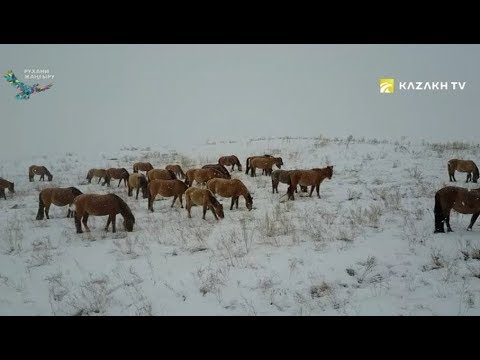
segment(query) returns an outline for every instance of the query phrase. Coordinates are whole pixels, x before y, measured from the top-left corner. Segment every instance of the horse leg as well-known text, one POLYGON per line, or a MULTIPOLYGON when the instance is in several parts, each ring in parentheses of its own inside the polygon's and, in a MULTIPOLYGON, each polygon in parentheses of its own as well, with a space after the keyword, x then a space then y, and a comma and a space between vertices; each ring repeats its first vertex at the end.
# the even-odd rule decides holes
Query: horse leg
POLYGON ((49 209, 51 204, 47 203, 46 205, 45 203, 45 214, 47 219, 49 219, 49 209))
POLYGON ((67 218, 70 218, 71 213, 73 215, 71 210, 70 209, 69 207, 67 214, 67 218))
POLYGON ((186 196, 186 208, 188 213, 188 217, 191 218, 191 201, 188 196, 187 194, 186 196))
POLYGON ((179 196, 181 207, 182 208, 184 208, 183 204, 182 195, 181 193, 179 196))
POLYGON ((480 214, 480 212, 476 212, 478 213, 473 214, 471 220, 471 221, 467 229, 467 231, 471 231, 473 226, 480 214))
POLYGON ((138 200, 138 198, 140 187, 137 187, 136 194, 136 200, 138 200))
POLYGON ((471 182, 471 173, 469 173, 467 174, 466 183, 468 183, 470 179, 471 182))
POLYGON ((233 208, 235 201, 235 197, 232 197, 231 200, 231 205, 230 210, 233 210, 233 208))
MULTIPOLYGON (((203 207, 203 215, 202 219, 206 220, 205 216, 208 208, 208 205, 204 204, 203 207)), ((215 215, 216 217, 216 214, 215 215)))
POLYGON ((115 233, 116 231, 116 214, 114 214, 113 213, 111 222, 112 224, 112 233, 115 233))
POLYGON ((311 188, 310 192, 309 197, 312 197, 313 192, 315 188, 315 185, 312 185, 311 188))
POLYGON ((256 175, 256 168, 252 166, 250 169, 251 177, 255 177, 256 175))
POLYGON ((213 206, 209 205, 211 206, 208 206, 212 212, 215 217, 216 220, 220 220, 219 219, 213 206))
POLYGON ((171 207, 173 207, 176 200, 178 196, 179 195, 174 195, 173 201, 172 202, 171 207))
POLYGON ((239 196, 237 196, 235 201, 236 203, 236 209, 238 209, 239 203, 239 196))
MULTIPOLYGON (((102 178, 103 177, 99 177, 97 184, 99 184, 102 178)), ((104 185, 103 183, 102 186, 104 185)))
POLYGON ((74 217, 75 224, 76 228, 76 232, 79 233, 83 233, 82 229, 81 228, 81 216, 78 216, 78 214, 75 214, 74 217))
POLYGON ((109 215, 106 226, 105 227, 105 231, 109 232, 108 231, 108 228, 112 220, 112 215, 109 215))
MULTIPOLYGON (((318 198, 322 198, 321 197, 319 193, 319 191, 320 183, 316 185, 316 190, 318 198)), ((313 184, 312 187, 313 189, 313 184)))
POLYGON ((123 179, 120 179, 117 187, 119 187, 122 180, 123 179))
POLYGON ((453 232, 453 231, 450 226, 449 219, 450 221, 450 211, 449 211, 445 218, 445 222, 447 226, 447 232, 453 232))
POLYGON ((82 222, 87 232, 90 232, 90 230, 87 224, 88 219, 89 215, 90 214, 86 213, 83 215, 82 222))
POLYGON ((4 189, 0 189, 0 196, 3 196, 6 201, 6 197, 5 190, 4 189))

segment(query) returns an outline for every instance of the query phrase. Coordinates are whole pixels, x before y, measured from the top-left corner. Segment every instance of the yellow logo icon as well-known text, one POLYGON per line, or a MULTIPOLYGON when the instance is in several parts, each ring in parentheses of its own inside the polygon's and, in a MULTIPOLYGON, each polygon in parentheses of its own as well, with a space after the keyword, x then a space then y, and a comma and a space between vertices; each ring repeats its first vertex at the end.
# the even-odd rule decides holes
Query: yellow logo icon
POLYGON ((380 93, 394 93, 394 79, 390 78, 384 78, 379 80, 380 89, 380 93))

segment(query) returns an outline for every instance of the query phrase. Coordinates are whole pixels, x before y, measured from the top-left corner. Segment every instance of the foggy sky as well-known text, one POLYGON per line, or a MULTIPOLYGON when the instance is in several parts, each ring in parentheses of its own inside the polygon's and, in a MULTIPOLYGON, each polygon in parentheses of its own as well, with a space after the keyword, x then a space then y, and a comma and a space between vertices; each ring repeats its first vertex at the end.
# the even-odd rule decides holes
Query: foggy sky
POLYGON ((261 45, 134 45, 60 45, 0 45, 0 103, 2 126, 0 133, 0 159, 27 158, 35 154, 114 151, 123 146, 145 146, 168 145, 181 149, 192 143, 203 143, 208 139, 223 139, 266 136, 316 136, 321 134, 331 137, 348 135, 383 138, 398 138, 402 136, 433 141, 455 140, 478 141, 480 130, 478 115, 480 106, 480 45, 261 45), (461 92, 379 94, 378 79, 384 77, 415 81, 467 81, 466 89, 461 92), (9 68, 24 82, 46 84, 47 80, 24 80, 23 70, 27 68, 49 69, 55 76, 52 88, 25 101, 15 100, 16 90, 2 77, 9 68))

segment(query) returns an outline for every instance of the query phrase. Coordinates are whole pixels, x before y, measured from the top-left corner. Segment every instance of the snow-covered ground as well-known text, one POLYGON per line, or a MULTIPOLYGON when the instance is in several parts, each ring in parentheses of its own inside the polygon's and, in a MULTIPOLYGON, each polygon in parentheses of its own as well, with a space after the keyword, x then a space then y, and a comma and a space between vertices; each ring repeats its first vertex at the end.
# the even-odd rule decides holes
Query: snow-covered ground
MULTIPOLYGON (((116 153, 87 158, 79 154, 64 154, 21 161, 1 162, 0 176, 14 182, 16 193, 0 200, 0 315, 402 315, 480 315, 480 222, 469 232, 465 231, 471 216, 452 213, 451 222, 454 233, 434 234, 433 208, 435 191, 449 183, 446 164, 450 158, 472 159, 478 163, 479 146, 455 143, 436 144, 355 139, 284 138, 214 141, 186 150, 125 147, 116 153), (236 154, 244 165, 247 156, 270 153, 283 158, 286 169, 334 166, 334 176, 320 185, 321 199, 297 195, 295 201, 287 201, 285 194, 287 185, 279 184, 279 194, 272 194, 270 177, 264 176, 250 177, 236 170, 233 174, 247 185, 254 198, 254 209, 249 212, 240 197, 239 210, 229 211, 230 199, 223 199, 226 217, 217 222, 209 211, 206 222, 199 207, 192 208, 192 220, 178 204, 170 209, 171 198, 156 201, 154 214, 147 210, 147 199, 128 197, 125 186, 107 188, 85 180, 88 168, 124 167, 131 171, 134 161, 149 161, 158 169, 177 162, 185 169, 217 161, 220 156, 236 154), (85 193, 115 193, 126 199, 137 220, 132 234, 125 232, 118 215, 117 233, 104 232, 107 217, 89 217, 90 233, 76 234, 73 220, 66 218, 67 208, 51 207, 49 220, 35 220, 40 189, 53 186, 75 186, 85 193), (28 182, 27 169, 30 164, 45 165, 54 175, 53 182, 28 182)), ((466 174, 457 172, 457 185, 471 188, 479 186, 464 183, 466 174)))

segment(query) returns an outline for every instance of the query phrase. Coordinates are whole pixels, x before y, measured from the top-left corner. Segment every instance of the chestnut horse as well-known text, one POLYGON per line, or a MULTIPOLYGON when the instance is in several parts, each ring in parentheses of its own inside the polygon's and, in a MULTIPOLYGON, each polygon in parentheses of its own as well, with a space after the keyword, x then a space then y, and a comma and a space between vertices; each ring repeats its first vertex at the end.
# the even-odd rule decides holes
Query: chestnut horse
POLYGON ((40 179, 38 180, 43 180, 44 182, 44 176, 47 175, 48 179, 48 181, 52 181, 53 177, 53 176, 48 170, 45 166, 30 165, 29 170, 29 180, 30 182, 34 181, 34 176, 36 175, 40 175, 40 179))
POLYGON ((206 220, 205 217, 207 210, 210 209, 217 220, 224 217, 223 205, 220 203, 218 201, 210 190, 206 189, 198 188, 194 187, 190 187, 185 191, 186 203, 186 208, 188 213, 188 217, 191 218, 191 207, 196 205, 203 206, 203 219, 206 220))
POLYGON ((230 210, 232 210, 235 203, 238 210, 238 205, 239 197, 243 196, 245 200, 247 209, 252 211, 253 200, 251 195, 246 187, 243 182, 237 179, 227 179, 215 178, 207 181, 207 189, 211 191, 213 194, 217 194, 223 197, 232 198, 230 210))
POLYGON ((229 172, 226 167, 220 164, 207 164, 202 167, 202 169, 206 169, 211 168, 216 170, 219 171, 225 175, 225 178, 230 179, 231 177, 230 173, 229 172))
MULTIPOLYGON (((74 187, 70 187, 66 188, 46 188, 41 191, 39 195, 39 208, 37 213, 36 220, 43 220, 45 214, 47 219, 49 219, 49 209, 52 204, 61 207, 72 204, 77 196, 81 195, 82 193, 80 190, 74 187)), ((69 207, 67 214, 68 219, 71 215, 73 218, 73 213, 69 207)))
POLYGON ((280 169, 283 164, 283 161, 281 157, 255 157, 250 160, 251 174, 252 177, 256 176, 256 168, 259 168, 264 170, 267 175, 271 175, 273 165, 275 165, 280 169))
MULTIPOLYGON (((278 193, 278 185, 280 182, 286 184, 290 185, 291 184, 290 179, 290 174, 295 171, 300 171, 298 170, 276 170, 271 173, 272 184, 272 193, 278 193)), ((307 192, 308 188, 305 186, 301 186, 302 193, 303 192, 307 192)), ((294 191, 297 192, 297 186, 294 191)))
POLYGON ((333 174, 333 166, 328 166, 325 168, 316 168, 309 170, 297 170, 290 173, 290 181, 291 183, 287 191, 288 199, 294 200, 294 196, 293 191, 298 185, 305 186, 311 186, 310 195, 311 198, 314 188, 316 188, 318 198, 320 198, 319 189, 321 183, 325 178, 331 179, 333 174))
POLYGON ((166 197, 174 197, 171 206, 172 208, 177 198, 180 200, 181 208, 183 208, 183 204, 182 197, 185 192, 188 188, 186 184, 180 180, 175 179, 173 180, 153 180, 149 183, 147 188, 148 196, 148 209, 153 212, 153 203, 157 194, 166 197))
POLYGON ((106 180, 107 187, 108 186, 110 186, 110 181, 112 178, 115 179, 119 179, 119 182, 117 187, 119 187, 122 180, 124 181, 125 186, 127 186, 128 178, 129 180, 129 175, 128 171, 124 168, 110 168, 106 170, 107 175, 106 180))
POLYGON ((199 184, 206 184, 207 181, 214 178, 228 178, 225 174, 213 168, 204 168, 200 169, 189 169, 186 174, 185 184, 192 187, 194 180, 199 184))
POLYGON ((185 179, 186 176, 182 169, 180 165, 168 165, 164 168, 167 170, 171 170, 170 171, 174 172, 177 177, 177 178, 181 179, 185 179))
POLYGON ((450 213, 452 209, 462 214, 473 214, 469 225, 466 231, 471 231, 474 224, 480 214, 480 188, 470 190, 463 188, 451 186, 447 186, 437 191, 435 195, 435 204, 434 208, 435 222, 435 229, 434 233, 441 233, 445 232, 444 227, 444 222, 446 223, 448 233, 453 231, 450 226, 450 213))
POLYGON ((124 219, 124 229, 129 232, 133 231, 133 226, 135 222, 135 218, 127 204, 118 196, 114 194, 98 195, 100 194, 83 194, 76 197, 71 207, 74 212, 75 224, 77 233, 82 233, 82 222, 87 232, 90 232, 87 222, 89 215, 98 216, 109 216, 107 222, 105 229, 107 232, 110 222, 112 225, 112 232, 116 233, 116 215, 120 213, 124 219))
POLYGON ((156 179, 163 180, 172 180, 177 179, 177 177, 173 171, 164 169, 153 169, 147 172, 147 178, 149 182, 156 179))
POLYGON ((455 176, 455 171, 464 172, 468 172, 466 182, 473 181, 475 184, 479 178, 479 170, 475 163, 471 160, 450 159, 447 164, 450 181, 456 181, 455 176), (471 177, 473 172, 473 178, 471 177))
MULTIPOLYGON (((252 156, 247 158, 246 161, 246 170, 245 174, 249 175, 248 174, 249 170, 251 169, 250 163, 251 159, 258 157, 273 157, 272 155, 266 154, 262 156, 252 156)), ((265 170, 262 170, 262 175, 264 174, 265 170)))
POLYGON ((97 183, 100 183, 101 179, 104 178, 104 183, 103 181, 102 186, 106 184, 107 182, 107 176, 108 178, 107 170, 103 169, 97 169, 93 168, 95 169, 90 169, 87 174, 86 178, 90 184, 93 177, 97 177, 99 178, 97 183))
POLYGON ((237 156, 233 155, 229 155, 231 156, 223 156, 218 159, 218 163, 223 166, 232 166, 231 170, 233 173, 234 167, 236 164, 239 171, 242 171, 242 167, 240 162, 237 156))
POLYGON ((133 189, 136 189, 136 199, 138 200, 139 189, 140 190, 141 188, 142 192, 143 198, 147 198, 147 180, 145 176, 145 175, 138 173, 133 173, 129 175, 127 188, 128 186, 128 196, 132 196, 133 194, 133 189))
POLYGON ((138 162, 133 165, 133 171, 134 173, 138 173, 140 171, 148 172, 148 171, 153 169, 153 167, 151 163, 147 162, 138 162))
POLYGON ((0 197, 2 197, 6 200, 5 188, 6 189, 8 189, 10 193, 15 193, 14 188, 14 183, 6 180, 7 179, 0 178, 0 197))

